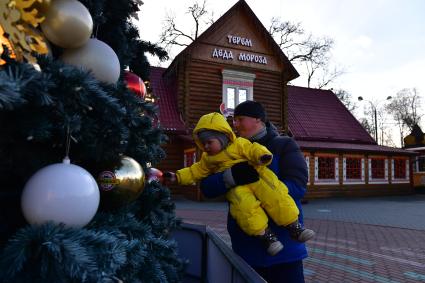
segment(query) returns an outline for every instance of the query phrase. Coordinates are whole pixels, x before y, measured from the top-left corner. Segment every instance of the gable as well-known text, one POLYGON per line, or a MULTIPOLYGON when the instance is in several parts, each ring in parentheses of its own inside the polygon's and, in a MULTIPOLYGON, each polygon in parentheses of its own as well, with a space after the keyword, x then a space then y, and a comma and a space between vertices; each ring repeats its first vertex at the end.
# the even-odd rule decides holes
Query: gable
POLYGON ((176 57, 175 61, 180 58, 184 58, 186 54, 190 54, 191 59, 197 59, 214 63, 238 66, 244 68, 248 67, 270 71, 283 72, 283 77, 289 81, 299 76, 299 75, 277 44, 244 0, 240 0, 194 41, 191 45, 184 50, 176 57))
POLYGON ((283 65, 279 58, 271 47, 264 39, 263 35, 259 31, 255 24, 245 12, 232 13, 231 16, 226 18, 213 28, 215 29, 201 40, 199 40, 192 50, 192 58, 197 59, 204 60, 216 63, 234 65, 262 69, 279 72, 283 69, 283 65))

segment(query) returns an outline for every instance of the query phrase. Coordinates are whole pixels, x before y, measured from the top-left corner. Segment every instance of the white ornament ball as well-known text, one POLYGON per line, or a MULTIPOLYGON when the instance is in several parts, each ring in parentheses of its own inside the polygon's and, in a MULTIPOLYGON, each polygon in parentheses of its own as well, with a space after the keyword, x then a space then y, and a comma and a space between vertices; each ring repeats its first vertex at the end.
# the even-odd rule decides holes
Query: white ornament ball
POLYGON ((82 3, 76 0, 54 0, 50 5, 45 16, 45 20, 41 24, 41 28, 47 39, 56 45, 65 48, 76 48, 85 44, 90 38, 93 28, 93 21, 89 11, 82 3))
POLYGON ((120 74, 120 63, 118 58, 113 49, 103 42, 92 37, 86 44, 81 47, 73 49, 66 49, 61 57, 62 61, 68 64, 76 66, 86 70, 90 70, 97 79, 104 82, 113 84, 118 81, 120 74))
POLYGON ((57 223, 63 223, 69 227, 82 227, 89 223, 96 213, 99 205, 100 197, 99 190, 96 182, 89 172, 78 166, 69 163, 69 159, 65 159, 63 163, 52 164, 41 169, 34 174, 26 184, 21 197, 21 206, 25 219, 31 224, 41 224, 50 221, 57 223))

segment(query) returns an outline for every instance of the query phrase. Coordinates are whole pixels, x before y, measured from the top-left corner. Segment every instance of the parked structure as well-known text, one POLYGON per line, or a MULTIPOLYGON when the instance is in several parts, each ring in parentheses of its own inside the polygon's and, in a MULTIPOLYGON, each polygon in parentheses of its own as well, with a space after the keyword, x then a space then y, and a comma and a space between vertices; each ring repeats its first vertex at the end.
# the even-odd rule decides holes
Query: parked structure
MULTIPOLYGON (((175 170, 184 166, 188 166, 197 160, 197 151, 192 139, 191 132, 199 117, 209 112, 218 111, 221 102, 230 108, 245 100, 255 100, 261 102, 268 111, 269 118, 279 130, 293 136, 300 145, 309 166, 309 198, 346 195, 355 196, 399 194, 412 193, 410 159, 415 154, 401 149, 379 146, 376 143, 339 100, 332 91, 289 86, 288 82, 297 77, 298 73, 244 0, 240 0, 208 29, 194 42, 179 54, 167 69, 155 67, 151 69, 150 82, 155 95, 159 97, 160 121, 171 141, 165 146, 168 158, 159 165, 162 170, 175 170)), ((194 199, 201 199, 197 186, 176 191, 194 199)))

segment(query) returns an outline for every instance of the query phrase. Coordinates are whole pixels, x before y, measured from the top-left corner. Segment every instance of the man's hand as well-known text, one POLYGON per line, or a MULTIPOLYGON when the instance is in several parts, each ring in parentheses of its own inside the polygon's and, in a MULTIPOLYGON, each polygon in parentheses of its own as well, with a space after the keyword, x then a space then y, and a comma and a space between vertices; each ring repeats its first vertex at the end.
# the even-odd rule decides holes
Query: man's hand
POLYGON ((260 164, 266 164, 272 160, 273 156, 268 154, 264 154, 266 155, 262 155, 260 158, 260 164))
POLYGON ((242 185, 248 184, 259 181, 259 175, 255 168, 246 161, 245 162, 241 162, 234 165, 230 168, 231 170, 232 176, 234 181, 237 186, 242 185))

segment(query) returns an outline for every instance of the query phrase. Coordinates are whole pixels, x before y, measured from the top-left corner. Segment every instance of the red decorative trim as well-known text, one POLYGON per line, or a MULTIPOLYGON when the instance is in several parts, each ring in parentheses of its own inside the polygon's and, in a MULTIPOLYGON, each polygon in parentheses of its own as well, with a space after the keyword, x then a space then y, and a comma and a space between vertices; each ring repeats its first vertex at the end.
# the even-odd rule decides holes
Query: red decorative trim
POLYGON ((247 87, 253 87, 253 82, 236 81, 232 80, 223 80, 223 84, 232 85, 242 86, 247 87))

